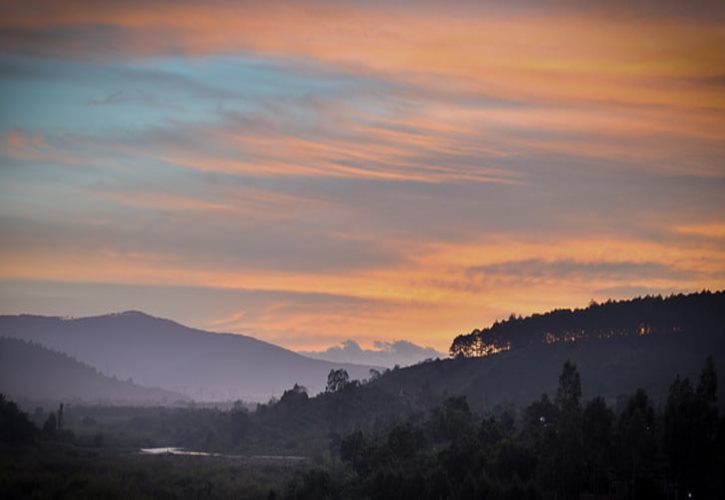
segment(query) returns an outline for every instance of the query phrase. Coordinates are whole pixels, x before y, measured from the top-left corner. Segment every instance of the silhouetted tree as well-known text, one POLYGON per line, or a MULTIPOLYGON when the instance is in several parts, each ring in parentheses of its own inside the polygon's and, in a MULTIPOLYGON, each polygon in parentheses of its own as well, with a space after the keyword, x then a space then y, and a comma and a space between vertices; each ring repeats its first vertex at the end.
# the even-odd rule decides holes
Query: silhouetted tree
POLYGON ((537 448, 545 446, 547 440, 546 435, 555 431, 557 412, 556 406, 552 403, 547 394, 543 394, 539 400, 532 403, 525 409, 523 417, 522 428, 522 436, 528 441, 530 446, 537 448))
POLYGON ((64 404, 60 402, 59 407, 59 408, 57 412, 57 427, 58 431, 63 429, 64 419, 64 404))
POLYGON ((644 389, 638 389, 630 398, 625 409, 620 416, 618 424, 619 446, 619 465, 628 472, 629 496, 633 498, 657 498, 657 490, 653 475, 657 451, 657 443, 655 429, 655 412, 644 389))
POLYGON ((237 409, 231 412, 230 422, 231 430, 231 436, 234 443, 238 442, 244 439, 248 434, 252 423, 248 412, 242 409, 237 409))
POLYGON ((346 387, 350 383, 349 378, 348 372, 344 369, 331 369, 328 375, 326 388, 326 392, 331 393, 338 392, 346 387))
POLYGON ((556 477, 555 483, 558 496, 565 498, 577 498, 581 489, 582 469, 582 432, 581 387, 580 376, 574 364, 567 360, 563 366, 555 401, 557 407, 556 424, 556 441, 551 451, 555 461, 556 477))
POLYGON ((589 480, 588 489, 594 493, 600 494, 609 493, 612 473, 609 467, 613 460, 613 447, 614 413, 608 408, 604 399, 600 397, 596 397, 585 405, 582 417, 582 447, 585 460, 586 476, 589 480))
POLYGON ((30 421, 25 413, 19 410, 15 402, 7 400, 3 394, 0 394, 0 442, 5 443, 17 444, 30 442, 34 439, 37 431, 36 427, 30 421))
POLYGON ((285 391, 280 399, 280 403, 289 404, 295 404, 303 402, 308 400, 309 398, 306 387, 296 384, 290 389, 285 391))
POLYGON ((364 434, 359 430, 349 435, 342 440, 340 446, 340 457, 344 462, 349 462, 354 470, 358 471, 364 461, 364 456, 366 445, 364 434))
POLYGON ((331 478, 328 472, 318 469, 312 469, 299 474, 289 483, 284 498, 289 500, 330 499, 334 498, 331 478))
POLYGON ((57 418, 55 412, 50 412, 43 426, 43 433, 50 437, 54 437, 58 429, 57 426, 57 418))
POLYGON ((688 378, 681 379, 678 375, 670 387, 664 418, 665 425, 664 444, 673 476, 680 490, 694 493, 696 497, 702 497, 706 487, 706 479, 710 474, 716 461, 717 452, 718 410, 716 405, 717 377, 712 357, 708 357, 706 364, 701 374, 697 388, 693 389, 691 382, 688 378))
POLYGON ((447 440, 453 440, 458 436, 465 436, 472 432, 473 426, 472 415, 467 401, 464 396, 448 398, 443 404, 442 408, 437 409, 434 413, 434 425, 438 437, 447 440))
POLYGON ((570 428, 574 428, 578 426, 581 413, 581 396, 582 394, 580 376, 575 365, 569 361, 566 361, 562 368, 562 372, 559 378, 559 384, 556 396, 556 403, 567 424, 570 428))

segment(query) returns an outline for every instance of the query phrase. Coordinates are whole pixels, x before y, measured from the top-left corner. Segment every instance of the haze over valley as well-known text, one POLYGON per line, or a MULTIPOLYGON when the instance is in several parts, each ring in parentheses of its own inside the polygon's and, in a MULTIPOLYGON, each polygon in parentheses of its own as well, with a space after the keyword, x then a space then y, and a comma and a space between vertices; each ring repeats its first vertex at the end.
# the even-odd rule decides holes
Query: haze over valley
POLYGON ((265 402, 296 383, 304 385, 313 394, 323 390, 329 369, 344 369, 357 379, 366 378, 373 367, 313 360, 279 347, 247 336, 228 334, 217 334, 189 328, 169 320, 152 317, 140 312, 130 311, 122 313, 95 317, 72 319, 23 315, 19 316, 0 316, 0 331, 2 335, 34 342, 74 357, 96 368, 104 374, 125 380, 129 379, 146 386, 162 387, 200 401, 233 401, 238 399, 255 402, 265 402))
POLYGON ((496 0, 406 1, 291 0, 282 2, 218 0, 0 0, 0 499, 479 500, 720 500, 725 498, 725 68, 725 2, 721 0, 496 0))
POLYGON ((177 405, 193 399, 201 403, 265 403, 298 385, 311 397, 325 390, 330 371, 344 370, 350 380, 386 388, 390 394, 417 394, 424 389, 434 394, 465 395, 473 406, 482 410, 502 404, 523 404, 546 392, 551 393, 560 366, 569 359, 587 374, 586 396, 604 396, 611 401, 641 387, 657 400, 664 402, 672 374, 695 376, 707 356, 725 365, 725 292, 640 298, 630 301, 608 302, 577 310, 558 310, 525 318, 517 316, 451 339, 450 356, 399 341, 375 350, 363 350, 349 343, 326 354, 358 354, 353 359, 379 361, 380 365, 364 365, 313 359, 247 336, 201 331, 135 311, 77 319, 23 315, 0 316, 6 392, 24 400, 82 401, 121 405, 131 403, 177 405), (415 356, 411 368, 387 367, 398 349, 415 356), (93 391, 84 386, 86 378, 96 380, 93 391), (63 383, 54 396, 52 383, 63 383), (135 384, 158 389, 144 389, 135 384))

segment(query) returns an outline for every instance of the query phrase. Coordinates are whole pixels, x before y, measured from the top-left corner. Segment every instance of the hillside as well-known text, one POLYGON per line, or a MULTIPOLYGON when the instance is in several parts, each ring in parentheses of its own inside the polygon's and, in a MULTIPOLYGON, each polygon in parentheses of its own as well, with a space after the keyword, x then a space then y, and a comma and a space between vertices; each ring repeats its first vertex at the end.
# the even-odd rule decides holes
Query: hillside
MULTIPOLYGON (((460 357, 425 362, 411 367, 390 370, 364 384, 349 383, 337 391, 309 398, 294 391, 287 392, 277 404, 261 407, 254 414, 231 418, 232 437, 224 437, 210 446, 238 448, 246 452, 269 453, 284 450, 302 454, 327 448, 331 434, 342 436, 358 430, 377 432, 397 422, 419 422, 452 396, 465 396, 471 409, 478 413, 498 413, 498 409, 507 409, 521 417, 521 411, 547 393, 550 401, 554 401, 562 368, 567 360, 574 363, 581 378, 582 397, 586 401, 600 395, 618 415, 624 410, 631 396, 641 387, 658 410, 663 408, 675 376, 687 377, 696 385, 708 357, 712 355, 715 371, 720 373, 720 381, 725 367, 725 334, 722 322, 703 323, 699 330, 679 330, 662 322, 657 324, 667 333, 644 335, 624 335, 583 338, 568 342, 532 343, 482 357, 460 357)), ((575 310, 570 317, 569 327, 582 329, 587 313, 575 310)), ((660 299, 665 307, 672 301, 693 306, 698 300, 683 300, 680 296, 660 299)), ((690 299, 723 300, 720 294, 694 295, 690 299)), ((717 400, 721 407, 725 399, 725 384, 719 383, 717 400)), ((614 310, 627 310, 631 303, 638 304, 641 299, 618 304, 614 310)), ((715 320, 725 309, 713 309, 710 320, 715 320)), ((191 441, 189 446, 203 446, 201 441, 191 441)), ((622 319, 612 316, 611 321, 616 322, 622 319)))
MULTIPOLYGON (((484 356, 458 357, 421 363, 414 366, 387 371, 377 379, 361 386, 351 385, 338 394, 326 394, 296 406, 288 421, 322 422, 330 418, 329 428, 317 429, 317 439, 333 430, 342 434, 384 421, 397 421, 407 416, 418 418, 451 396, 465 396, 473 410, 486 413, 501 407, 523 408, 546 392, 553 400, 563 364, 568 360, 575 363, 580 374, 584 400, 600 395, 616 410, 639 388, 644 389, 658 407, 663 405, 676 374, 696 382, 708 356, 712 356, 717 370, 722 374, 725 370, 725 308, 722 304, 725 294, 718 292, 659 298, 634 299, 575 311, 560 311, 511 320, 502 327, 512 339, 538 338, 532 324, 543 325, 543 333, 556 331, 548 321, 566 316, 565 331, 584 332, 571 340, 556 342, 523 341, 506 350, 484 356), (596 323, 601 328, 630 324, 648 324, 649 334, 589 335, 589 326, 596 323), (599 323, 591 322, 592 310, 596 310, 599 323), (522 324, 530 328, 517 330, 522 324)), ((267 411, 287 415, 286 403, 267 411)), ((720 406, 725 400, 725 383, 718 387, 720 406)), ((312 433, 309 423, 294 429, 298 433, 312 433)), ((301 439, 290 432, 288 440, 301 439)))
POLYGON ((614 301, 610 300, 602 304, 593 303, 583 309, 560 309, 523 318, 512 315, 509 319, 455 338, 449 348, 452 357, 462 356, 467 357, 484 356, 512 349, 545 344, 570 343, 585 340, 610 340, 624 337, 697 333, 721 333, 725 327, 725 292, 712 292, 704 291, 700 293, 674 295, 669 297, 655 296, 640 297, 630 300, 614 301))
POLYGON ((64 354, 50 350, 39 345, 16 339, 0 338, 0 392, 12 398, 39 401, 86 402, 124 404, 169 404, 186 398, 181 394, 154 388, 143 387, 128 381, 123 381, 104 376, 95 369, 64 354))
MULTIPOLYGON (((536 399, 543 393, 554 394, 563 362, 569 360, 576 364, 581 374, 584 398, 603 396, 611 402, 642 387, 658 402, 663 402, 673 378, 677 374, 696 379, 708 355, 712 355, 721 374, 725 368, 725 337, 703 333, 692 333, 660 337, 653 336, 620 338, 607 340, 584 340, 572 343, 526 347, 484 357, 460 358, 431 362, 391 372, 378 381, 378 386, 389 393, 422 394, 424 390, 436 395, 465 395, 474 407, 480 410, 511 403, 517 405, 536 399)), ((725 390, 721 385, 719 392, 721 403, 725 398, 725 390)))
MULTIPOLYGON (((725 292, 703 293, 666 297, 650 297, 592 305, 586 309, 553 311, 524 318, 514 318, 456 338, 450 351, 458 356, 454 359, 433 362, 391 372, 376 383, 390 393, 418 393, 425 385, 428 392, 466 395, 475 407, 489 407, 499 404, 531 401, 545 392, 553 394, 562 364, 567 360, 576 363, 582 376, 582 384, 585 398, 600 395, 613 400, 640 387, 646 389, 655 399, 662 401, 674 376, 679 374, 693 378, 699 373, 707 356, 711 355, 721 372, 725 370, 725 292)), ((721 403, 725 393, 721 384, 721 403)))
POLYGON ((26 315, 0 316, 0 335, 32 341, 74 357, 97 368, 106 375, 114 375, 122 379, 131 378, 142 385, 160 387, 182 393, 199 400, 221 400, 242 399, 252 401, 265 401, 297 383, 305 385, 312 394, 323 389, 329 372, 332 368, 345 368, 354 379, 368 377, 370 367, 310 359, 286 349, 243 335, 213 333, 187 327, 169 320, 152 317, 140 312, 126 312, 118 314, 74 319, 26 315))
MULTIPOLYGON (((506 403, 523 403, 537 398, 544 392, 553 393, 561 365, 568 359, 579 365, 585 398, 600 394, 612 400, 641 386, 657 399, 662 400, 675 373, 695 377, 707 356, 712 355, 719 370, 725 369, 725 292, 703 293, 668 297, 650 297, 592 305, 585 309, 556 311, 508 320, 454 339, 452 351, 467 343, 475 347, 455 358, 431 362, 389 372, 365 388, 375 389, 375 398, 384 394, 416 407, 421 399, 439 400, 446 395, 466 395, 473 406, 480 409, 506 403), (479 357, 476 353, 499 352, 479 357)), ((314 360, 250 337, 228 334, 213 334, 136 312, 77 319, 24 316, 0 316, 0 335, 26 339, 66 353, 108 374, 149 386, 161 387, 206 400, 237 399, 265 401, 298 383, 307 387, 311 395, 323 389, 330 368, 345 368, 353 379, 367 379, 369 367, 314 360)), ((359 408, 364 412, 367 394, 362 390, 359 408)))

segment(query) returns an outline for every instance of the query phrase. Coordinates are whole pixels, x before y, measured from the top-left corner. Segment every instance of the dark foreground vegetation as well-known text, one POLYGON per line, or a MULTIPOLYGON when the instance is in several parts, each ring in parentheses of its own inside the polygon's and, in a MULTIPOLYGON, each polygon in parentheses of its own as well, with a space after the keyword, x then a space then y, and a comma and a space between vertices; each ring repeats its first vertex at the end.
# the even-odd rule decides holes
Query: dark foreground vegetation
POLYGON ((655 406, 644 390, 637 390, 613 408, 600 396, 583 402, 579 371, 571 362, 563 366, 555 396, 541 398, 520 409, 502 408, 480 415, 471 410, 465 397, 450 397, 429 410, 392 411, 386 420, 379 411, 374 424, 366 411, 362 416, 344 411, 344 403, 361 389, 341 372, 331 372, 326 395, 311 399, 298 385, 280 399, 251 412, 241 407, 227 411, 211 409, 120 409, 93 407, 62 408, 46 414, 41 428, 7 399, 0 400, 0 490, 2 498, 234 498, 347 499, 582 498, 723 498, 725 420, 718 415, 716 369, 709 357, 697 380, 675 377, 665 404, 655 406), (230 455, 204 456, 146 456, 138 454, 138 445, 183 445, 199 449, 266 450, 282 456, 290 454, 288 441, 296 434, 307 443, 309 460, 230 455), (328 414, 312 415, 316 400, 326 401, 328 414))
POLYGON ((0 499, 48 498, 111 499, 231 498, 267 499, 272 491, 283 491, 285 483, 293 478, 299 465, 260 459, 236 459, 220 457, 144 456, 128 450, 90 449, 69 444, 39 443, 33 446, 10 450, 5 449, 0 456, 0 499))

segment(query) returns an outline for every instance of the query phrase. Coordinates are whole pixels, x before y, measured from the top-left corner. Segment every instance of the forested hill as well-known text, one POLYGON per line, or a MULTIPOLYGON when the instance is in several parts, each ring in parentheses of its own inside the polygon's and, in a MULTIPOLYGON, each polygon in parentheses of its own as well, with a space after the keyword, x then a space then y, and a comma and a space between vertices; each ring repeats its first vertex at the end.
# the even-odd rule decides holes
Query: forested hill
MULTIPOLYGON (((513 318, 456 338, 451 348, 453 359, 430 362, 390 372, 373 385, 391 394, 405 394, 412 398, 449 395, 465 395, 474 407, 482 409, 506 403, 519 404, 534 400, 545 392, 552 396, 560 367, 568 360, 576 364, 582 375, 584 397, 602 396, 612 401, 639 388, 645 389, 655 401, 664 402, 674 375, 696 378, 706 357, 712 356, 718 370, 725 371, 725 291, 663 297, 649 297, 592 305, 584 309, 553 311, 524 318, 513 318)), ((725 384, 718 388, 720 405, 725 402, 725 384)))
POLYGON ((621 301, 608 301, 601 304, 593 303, 585 309, 560 309, 523 318, 512 315, 509 319, 455 338, 450 348, 451 356, 476 357, 538 344, 570 343, 583 340, 620 338, 620 337, 698 333, 722 334, 725 329, 725 291, 712 292, 704 291, 688 295, 650 296, 621 301))
MULTIPOLYGON (((512 348, 486 356, 457 356, 452 358, 431 360, 412 366, 389 370, 361 382, 352 374, 332 372, 328 377, 328 392, 310 398, 299 385, 289 386, 280 399, 258 407, 255 413, 235 412, 230 415, 227 430, 219 433, 207 443, 203 433, 183 444, 190 447, 206 446, 221 451, 230 448, 246 453, 265 454, 285 453, 305 455, 314 452, 322 452, 337 439, 359 430, 375 434, 398 422, 419 423, 453 398, 463 402, 475 413, 486 415, 508 413, 520 422, 531 406, 556 401, 562 366, 573 365, 580 375, 580 394, 583 402, 599 398, 599 406, 613 410, 616 415, 626 414, 635 394, 649 406, 662 412, 672 394, 686 400, 700 382, 704 366, 721 375, 725 367, 725 324, 723 320, 723 292, 612 302, 577 311, 558 311, 506 322, 490 329, 511 335, 512 348), (536 336, 546 334, 563 336, 561 341, 547 342, 536 336), (585 332, 568 340, 565 336, 572 332, 585 332), (515 325, 525 325, 531 329, 515 330, 515 325)), ((725 409, 725 384, 712 384, 713 402, 725 409)))
MULTIPOLYGON (((519 337, 513 325, 537 325, 552 333, 576 331, 614 332, 632 332, 613 335, 595 334, 578 337, 576 341, 545 342, 532 340, 492 355, 432 360, 408 367, 390 370, 363 383, 351 381, 317 397, 309 398, 292 387, 276 404, 264 405, 249 419, 240 419, 248 428, 242 441, 255 446, 266 446, 260 435, 272 436, 296 453, 304 454, 326 440, 330 433, 344 435, 358 429, 384 428, 386 423, 420 419, 451 397, 465 396, 470 409, 483 414, 496 413, 503 408, 517 414, 544 394, 554 401, 562 366, 570 361, 581 376, 581 390, 584 401, 600 397, 617 413, 624 410, 632 394, 642 390, 657 409, 666 405, 674 379, 698 381, 707 359, 711 357, 713 369, 720 374, 725 370, 725 323, 721 320, 723 313, 723 292, 665 298, 648 298, 604 304, 577 311, 558 311, 510 321, 494 329, 502 329, 514 337, 513 342, 525 337, 526 331, 519 337), (648 331, 644 336, 636 332, 643 324, 648 331), (559 317, 566 318, 554 328, 559 317)), ((725 383, 716 388, 720 406, 725 402, 725 383)), ((270 452, 261 447, 257 452, 270 452)))
POLYGON ((179 393, 136 385, 130 381, 123 381, 105 376, 92 367, 82 363, 66 355, 23 340, 6 338, 0 338, 0 393, 6 394, 13 398, 37 401, 90 402, 132 404, 169 404, 187 398, 179 393))

